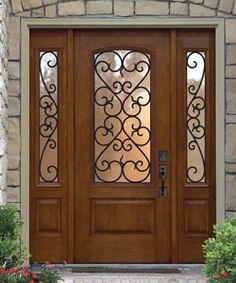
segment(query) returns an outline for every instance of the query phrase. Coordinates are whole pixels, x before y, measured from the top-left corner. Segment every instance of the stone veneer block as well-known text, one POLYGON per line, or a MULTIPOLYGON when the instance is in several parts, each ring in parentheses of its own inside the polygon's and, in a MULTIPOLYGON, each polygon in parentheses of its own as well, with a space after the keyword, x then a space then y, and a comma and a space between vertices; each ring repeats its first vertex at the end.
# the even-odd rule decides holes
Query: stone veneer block
POLYGON ((35 17, 33 18, 38 17, 44 17, 44 7, 39 7, 41 8, 33 9, 32 12, 32 17, 35 17))
POLYGON ((22 4, 21 0, 11 0, 12 10, 13 13, 22 12, 23 10, 22 4))
POLYGON ((42 0, 22 0, 22 2, 24 10, 32 9, 37 8, 42 6, 42 0))
POLYGON ((227 45, 226 50, 226 61, 227 65, 236 64, 236 44, 232 44, 234 45, 227 45))
POLYGON ((7 198, 8 202, 15 203, 20 202, 20 187, 8 187, 6 192, 7 194, 7 198))
MULTIPOLYGON (((5 180, 6 178, 6 174, 8 167, 8 163, 7 156, 5 155, 1 158, 0 174, 0 175, 4 176, 5 180)), ((7 187, 6 185, 4 189, 7 187)), ((1 138, 0 141, 1 143, 1 138)), ((3 153, 5 154, 5 152, 3 153)))
POLYGON ((218 1, 220 0, 205 0, 204 3, 204 5, 210 8, 217 8, 218 4, 218 1))
POLYGON ((124 1, 115 1, 114 4, 114 14, 117 16, 132 16, 134 13, 134 2, 132 1, 126 1, 122 0, 124 1))
POLYGON ((11 117, 20 116, 20 101, 18 97, 9 97, 8 100, 8 116, 11 117))
POLYGON ((236 78, 236 66, 232 65, 233 66, 227 66, 226 69, 226 78, 236 78))
POLYGON ((43 0, 43 4, 46 5, 55 4, 59 1, 57 0, 43 0))
POLYGON ((204 0, 191 0, 188 2, 190 2, 198 4, 202 4, 204 0))
POLYGON ((192 4, 190 4, 190 16, 199 17, 203 16, 206 17, 215 16, 216 14, 215 10, 213 10, 203 6, 192 4))
POLYGON ((234 211, 226 211, 226 218, 232 217, 236 212, 236 210, 234 211))
POLYGON ((236 142, 235 144, 236 138, 236 124, 227 124, 226 127, 226 161, 229 162, 236 162, 236 142))
POLYGON ((219 5, 218 10, 226 13, 231 13, 233 5, 234 0, 220 0, 220 4, 219 5))
POLYGON ((20 172, 17 170, 11 170, 7 172, 7 182, 8 186, 19 186, 20 184, 20 172))
POLYGON ((99 14, 112 14, 112 1, 108 0, 109 1, 88 1, 87 4, 87 13, 90 14, 94 15, 99 14))
POLYGON ((84 2, 82 1, 72 1, 74 2, 70 2, 60 3, 58 6, 58 15, 61 16, 79 15, 83 15, 85 13, 85 9, 84 2))
POLYGON ((220 17, 225 17, 230 16, 228 14, 223 12, 217 11, 217 16, 220 17))
MULTIPOLYGON (((227 79, 226 82, 226 88, 227 94, 226 92, 227 102, 226 113, 231 114, 236 114, 236 84, 236 80, 231 79, 227 79)), ((235 139, 235 146, 236 144, 235 139)))
POLYGON ((20 77, 20 66, 19 62, 11 61, 10 61, 8 65, 8 75, 9 79, 19 79, 20 77))
POLYGON ((236 19, 226 19, 226 43, 236 43, 236 19))
POLYGON ((235 16, 236 12, 236 0, 233 7, 233 13, 235 16))
POLYGON ((226 178, 226 209, 229 210, 236 210, 236 175, 228 175, 227 173, 226 178))
POLYGON ((188 15, 188 4, 186 3, 180 3, 182 2, 178 3, 177 2, 173 3, 170 3, 170 14, 175 15, 188 15))
MULTIPOLYGON (((18 155, 10 155, 9 153, 8 158, 8 169, 11 170, 19 170, 20 168, 20 154, 18 155)), ((9 141, 8 143, 8 147, 10 147, 9 141)))
MULTIPOLYGON (((5 153, 6 149, 6 139, 5 135, 3 136, 1 136, 0 141, 0 154, 2 157, 5 153)), ((3 169, 1 165, 0 170, 0 174, 2 174, 2 169, 3 169)))
POLYGON ((56 16, 56 5, 53 5, 45 7, 45 16, 51 18, 57 17, 56 16))
POLYGON ((236 115, 234 114, 226 114, 226 123, 235 123, 236 125, 236 115))
POLYGON ((0 118, 1 116, 0 120, 2 125, 4 129, 4 132, 6 132, 8 122, 7 115, 7 106, 6 102, 4 105, 2 102, 3 102, 2 97, 1 99, 1 95, 0 97, 2 105, 1 106, 1 114, 0 118))
MULTIPOLYGON (((7 199, 6 200, 6 196, 5 192, 0 189, 0 205, 4 205, 5 204, 7 199)), ((2 179, 1 181, 2 177, 1 175, 0 178, 0 184, 2 184, 2 179)))
POLYGON ((20 156, 20 122, 19 118, 9 118, 8 121, 8 147, 7 151, 8 155, 8 168, 11 169, 17 169, 19 168, 20 156))
POLYGON ((30 9, 30 11, 26 11, 14 14, 16 15, 14 16, 21 17, 31 17, 31 13, 32 15, 31 11, 30 9))
MULTIPOLYGON (((0 63, 1 61, 0 68, 0 127, 0 205, 4 205, 7 200, 5 190, 7 186, 7 181, 6 177, 8 165, 6 147, 7 149, 7 106, 8 102, 7 83, 8 79, 7 68, 9 54, 8 51, 8 30, 7 32, 8 24, 8 15, 7 13, 9 0, 1 0, 0 3, 0 63)), ((17 10, 18 9, 15 4, 14 8, 17 10)), ((15 3, 18 5, 19 3, 15 3)))
POLYGON ((0 21, 2 21, 4 17, 4 13, 3 9, 0 8, 0 21))
POLYGON ((231 173, 236 173, 236 163, 226 163, 226 172, 231 173))
POLYGON ((149 1, 137 1, 136 4, 136 8, 135 13, 138 15, 168 15, 169 13, 169 3, 165 2, 149 1))
POLYGON ((15 60, 19 60, 20 58, 20 18, 16 17, 11 17, 10 16, 8 25, 9 37, 9 59, 15 60))

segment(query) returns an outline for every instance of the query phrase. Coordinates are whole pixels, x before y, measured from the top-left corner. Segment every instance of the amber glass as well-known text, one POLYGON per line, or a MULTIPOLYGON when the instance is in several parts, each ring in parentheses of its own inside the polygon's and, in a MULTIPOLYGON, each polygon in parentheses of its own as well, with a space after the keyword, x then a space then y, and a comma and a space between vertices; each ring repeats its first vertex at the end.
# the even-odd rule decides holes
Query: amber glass
POLYGON ((143 182, 148 183, 151 179, 150 173, 151 161, 151 144, 150 140, 151 130, 151 112, 150 71, 150 55, 142 52, 127 50, 115 50, 96 53, 94 56, 94 154, 94 182, 119 182, 123 183, 132 182, 143 182))
POLYGON ((39 174, 40 182, 58 182, 58 52, 52 51, 43 51, 39 53, 40 66, 39 75, 40 79, 39 94, 40 92, 39 101, 39 114, 40 124, 39 131, 40 135, 39 146, 39 174))
POLYGON ((187 182, 190 183, 205 183, 205 141, 206 121, 205 123, 206 115, 206 110, 205 105, 206 101, 205 78, 205 52, 187 52, 186 57, 187 67, 186 71, 187 75, 187 139, 187 182))

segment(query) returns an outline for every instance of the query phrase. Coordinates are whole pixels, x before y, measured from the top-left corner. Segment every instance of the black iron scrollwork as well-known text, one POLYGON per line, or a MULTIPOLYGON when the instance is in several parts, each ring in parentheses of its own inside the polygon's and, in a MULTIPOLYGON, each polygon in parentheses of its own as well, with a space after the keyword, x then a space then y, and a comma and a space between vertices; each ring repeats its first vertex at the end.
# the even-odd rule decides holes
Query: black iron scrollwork
POLYGON ((40 97, 39 101, 40 113, 40 128, 39 126, 40 143, 39 173, 40 180, 44 182, 53 182, 57 181, 58 177, 58 158, 49 158, 50 154, 56 155, 52 152, 58 149, 58 103, 56 98, 57 92, 57 70, 54 69, 58 67, 58 52, 48 51, 40 52, 39 64, 40 82, 40 97))
POLYGON ((94 109, 95 113, 94 130, 95 147, 94 160, 94 175, 95 181, 102 182, 150 182, 150 173, 151 169, 150 156, 150 142, 151 138, 150 125, 150 113, 151 109, 150 104, 151 97, 150 88, 150 72, 151 68, 150 55, 139 51, 123 50, 114 50, 112 51, 106 51, 95 54, 94 59, 94 109), (143 114, 144 108, 148 108, 146 118, 148 122, 144 122, 143 114))
POLYGON ((199 183, 205 181, 205 136, 206 132, 205 121, 205 110, 206 106, 205 95, 205 52, 187 52, 186 62, 187 68, 186 73, 187 71, 187 182, 199 183), (196 73, 197 79, 189 78, 188 77, 190 70, 194 70, 196 73), (192 157, 190 161, 190 153, 192 157))

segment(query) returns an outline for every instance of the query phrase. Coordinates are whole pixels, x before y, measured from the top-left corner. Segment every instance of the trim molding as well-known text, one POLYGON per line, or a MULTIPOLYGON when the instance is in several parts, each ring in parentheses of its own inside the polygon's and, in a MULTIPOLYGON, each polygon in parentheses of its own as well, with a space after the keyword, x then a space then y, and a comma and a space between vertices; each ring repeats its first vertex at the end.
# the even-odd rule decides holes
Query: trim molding
POLYGON ((156 19, 152 18, 126 19, 94 19, 21 19, 21 109, 21 214, 24 225, 23 239, 27 247, 29 247, 29 157, 29 33, 30 29, 45 28, 89 28, 93 29, 100 28, 178 28, 215 28, 216 34, 216 87, 215 85, 216 93, 216 215, 217 223, 223 222, 225 215, 225 54, 225 42, 224 19, 220 18, 162 18, 156 19))

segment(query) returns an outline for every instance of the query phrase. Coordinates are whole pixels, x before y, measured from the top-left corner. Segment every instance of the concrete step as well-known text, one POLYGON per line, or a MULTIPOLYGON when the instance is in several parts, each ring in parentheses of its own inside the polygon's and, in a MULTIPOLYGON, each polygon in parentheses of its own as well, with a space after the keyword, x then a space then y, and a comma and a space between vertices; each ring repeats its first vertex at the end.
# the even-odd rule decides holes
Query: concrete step
POLYGON ((162 274, 136 273, 138 274, 132 273, 92 273, 94 274, 88 273, 82 273, 74 274, 76 273, 71 274, 67 273, 68 274, 62 274, 65 283, 208 283, 207 279, 201 273, 197 273, 192 273, 170 274, 162 274))

